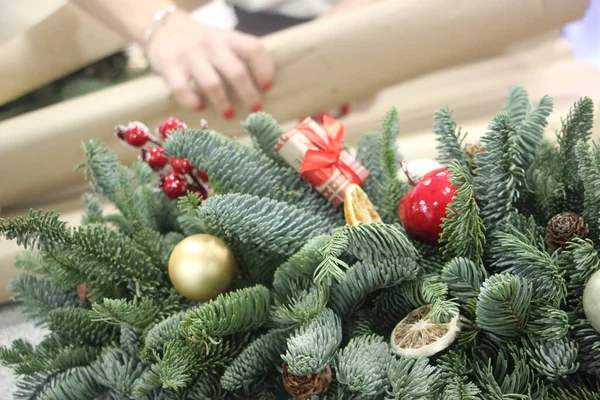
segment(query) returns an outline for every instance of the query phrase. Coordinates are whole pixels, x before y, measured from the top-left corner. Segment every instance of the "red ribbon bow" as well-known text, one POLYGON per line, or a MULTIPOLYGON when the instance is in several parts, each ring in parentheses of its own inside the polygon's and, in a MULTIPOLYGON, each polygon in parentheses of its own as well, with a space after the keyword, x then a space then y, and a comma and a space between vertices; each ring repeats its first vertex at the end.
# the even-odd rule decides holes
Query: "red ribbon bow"
POLYGON ((348 181, 360 185, 362 181, 352 168, 340 159, 340 153, 344 150, 343 146, 344 128, 343 124, 331 117, 323 115, 323 123, 327 136, 327 140, 324 139, 310 128, 307 124, 303 124, 297 128, 315 145, 318 147, 318 150, 308 150, 299 169, 300 173, 315 171, 323 171, 327 177, 331 177, 337 168, 348 181))

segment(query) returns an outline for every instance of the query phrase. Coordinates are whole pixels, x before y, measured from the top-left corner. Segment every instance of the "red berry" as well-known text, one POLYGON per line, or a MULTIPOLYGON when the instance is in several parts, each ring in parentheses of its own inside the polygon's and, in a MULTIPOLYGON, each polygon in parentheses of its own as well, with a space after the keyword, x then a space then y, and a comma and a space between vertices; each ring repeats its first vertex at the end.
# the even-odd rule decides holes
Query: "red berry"
POLYGON ((206 183, 207 182, 209 182, 209 177, 207 173, 203 171, 197 171, 198 178, 202 181, 206 183))
POLYGON ((130 122, 127 126, 118 128, 118 136, 122 139, 126 141, 130 145, 136 147, 141 147, 146 144, 149 138, 149 131, 147 127, 143 124, 139 122, 130 122))
POLYGON ((169 160, 166 157, 166 153, 163 148, 159 146, 156 146, 151 148, 146 151, 143 156, 144 161, 148 163, 154 170, 159 170, 165 167, 169 160))
POLYGON ((172 130, 183 129, 187 128, 187 125, 183 122, 175 118, 168 118, 160 124, 158 130, 162 138, 166 139, 172 130))
POLYGON ((166 195, 170 198, 177 198, 185 194, 188 188, 187 186, 187 182, 179 176, 175 174, 169 174, 163 178, 162 185, 163 190, 166 195))
POLYGON ((207 191, 204 188, 200 187, 196 187, 189 190, 192 192, 193 192, 197 194, 199 198, 203 199, 207 199, 208 197, 207 191))
POLYGON ((178 174, 185 174, 191 172, 193 169, 188 159, 182 158, 173 158, 169 161, 172 167, 174 172, 178 174))
POLYGON ((446 206, 451 203, 457 187, 453 186, 449 179, 449 171, 445 168, 437 169, 426 174, 418 183, 414 182, 406 170, 403 163, 403 168, 409 179, 414 186, 401 200, 399 206, 399 213, 401 221, 409 236, 424 241, 432 243, 436 243, 442 230, 442 218, 446 218, 446 206))

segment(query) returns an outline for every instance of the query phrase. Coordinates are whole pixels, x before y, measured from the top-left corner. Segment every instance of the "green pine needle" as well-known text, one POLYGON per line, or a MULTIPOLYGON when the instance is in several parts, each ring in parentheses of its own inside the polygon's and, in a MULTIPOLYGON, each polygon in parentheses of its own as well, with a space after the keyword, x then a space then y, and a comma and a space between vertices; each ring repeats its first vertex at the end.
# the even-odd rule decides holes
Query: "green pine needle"
POLYGON ((450 181, 457 189, 452 201, 446 208, 446 217, 442 219, 442 232, 439 240, 444 246, 443 254, 447 258, 460 257, 468 259, 477 264, 482 264, 483 248, 485 241, 485 228, 480 215, 480 210, 475 198, 475 193, 473 179, 469 168, 455 160, 453 160, 449 169, 451 174, 450 181))
POLYGON ((443 107, 434 114, 434 124, 433 129, 438 143, 436 148, 438 152, 437 160, 443 165, 448 166, 456 163, 468 169, 468 164, 463 149, 463 143, 468 133, 462 133, 455 120, 449 107, 443 107))
POLYGON ((483 284, 478 298, 476 323, 489 335, 500 340, 515 340, 521 337, 528 323, 531 305, 533 287, 527 279, 515 275, 503 274, 501 275, 494 275, 487 279, 483 284))
POLYGON ((181 333, 187 338, 193 341, 204 341, 238 332, 253 330, 263 325, 267 320, 270 310, 270 297, 269 290, 261 284, 253 287, 243 289, 219 295, 216 299, 186 312, 180 327, 181 333))
POLYGON ((303 325, 297 329, 287 341, 287 351, 282 357, 287 364, 290 373, 296 375, 310 375, 321 372, 331 361, 342 339, 342 332, 340 319, 332 310, 328 309, 310 323, 303 325))

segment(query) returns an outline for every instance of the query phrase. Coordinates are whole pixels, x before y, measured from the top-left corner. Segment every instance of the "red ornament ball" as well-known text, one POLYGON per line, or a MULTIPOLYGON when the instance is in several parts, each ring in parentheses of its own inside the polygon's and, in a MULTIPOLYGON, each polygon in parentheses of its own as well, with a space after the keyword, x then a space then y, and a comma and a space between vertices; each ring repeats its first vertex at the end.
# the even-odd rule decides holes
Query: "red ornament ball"
POLYGON ((151 148, 144 152, 143 157, 144 161, 148 163, 154 170, 159 170, 165 167, 169 160, 166 157, 166 153, 163 148, 159 146, 156 146, 151 148))
POLYGON ((137 147, 141 147, 146 144, 149 138, 149 131, 147 127, 143 124, 139 122, 130 122, 127 126, 123 127, 119 127, 119 131, 118 136, 131 146, 137 147))
POLYGON ((448 204, 452 202, 457 188, 451 184, 449 177, 450 173, 446 168, 442 168, 431 171, 425 175, 419 182, 415 182, 408 172, 403 161, 401 164, 411 183, 414 187, 401 199, 399 206, 399 213, 401 221, 407 232, 412 238, 431 243, 437 243, 439 236, 442 231, 442 218, 446 218, 446 208, 448 204))
POLYGON ((173 158, 169 161, 172 167, 174 172, 178 174, 185 174, 191 172, 193 169, 188 159, 182 158, 173 158))
POLYGON ((160 124, 158 129, 159 133, 163 139, 166 139, 172 130, 182 129, 186 129, 187 125, 182 121, 175 118, 168 118, 160 124))
POLYGON ((162 185, 163 191, 168 197, 173 199, 179 197, 183 195, 187 192, 188 186, 186 180, 176 174, 169 174, 163 178, 162 185))

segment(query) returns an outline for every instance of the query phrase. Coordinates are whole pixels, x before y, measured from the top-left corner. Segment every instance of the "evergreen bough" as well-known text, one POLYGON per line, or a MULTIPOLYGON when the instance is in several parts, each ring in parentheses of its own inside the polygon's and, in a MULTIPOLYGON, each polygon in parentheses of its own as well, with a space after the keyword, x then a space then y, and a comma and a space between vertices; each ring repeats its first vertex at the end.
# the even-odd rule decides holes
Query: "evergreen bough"
POLYGON ((583 314, 582 294, 588 280, 600 267, 600 149, 591 140, 594 104, 586 97, 577 102, 563 121, 554 144, 544 133, 553 100, 545 96, 534 106, 523 87, 510 88, 506 107, 493 118, 482 140, 483 151, 470 160, 463 147, 467 137, 446 106, 435 114, 433 124, 440 161, 450 169, 451 182, 458 188, 443 223, 439 244, 421 243, 407 236, 397 215, 398 201, 410 188, 397 179, 400 152, 396 141, 400 130, 398 111, 393 108, 383 117, 381 131, 365 134, 357 145, 357 157, 371 173, 363 187, 385 222, 345 226, 342 211, 334 208, 272 150, 283 130, 269 114, 255 112, 243 124, 254 146, 247 148, 215 132, 189 129, 171 134, 165 146, 171 155, 189 158, 194 166, 209 173, 214 194, 200 204, 193 194, 172 201, 156 188, 157 177, 145 163, 123 166, 105 144, 93 140, 83 144, 86 161, 80 166, 92 187, 83 197, 84 210, 80 228, 68 227, 54 211, 32 210, 26 218, 0 219, 0 235, 27 249, 14 262, 23 274, 11 282, 11 291, 27 317, 50 332, 39 345, 20 340, 0 349, 0 362, 20 376, 15 399, 137 399, 154 400, 260 398, 264 399, 288 398, 281 378, 283 369, 308 379, 332 368, 334 381, 320 399, 449 399, 467 400, 508 399, 563 400, 600 398, 600 336, 583 314), (170 252, 184 237, 197 233, 217 235, 230 246, 238 262, 238 273, 232 289, 203 304, 179 296, 168 280, 167 267, 170 252), (429 358, 404 358, 393 353, 388 339, 394 326, 412 310, 431 303, 433 321, 445 322, 460 313, 461 332, 451 347, 429 358), (556 212, 579 212, 590 226, 589 238, 574 238, 556 252, 546 249, 544 225, 556 212), (115 205, 117 212, 109 214, 102 208, 101 197, 115 205), (84 299, 76 293, 83 283, 87 289, 84 299))

